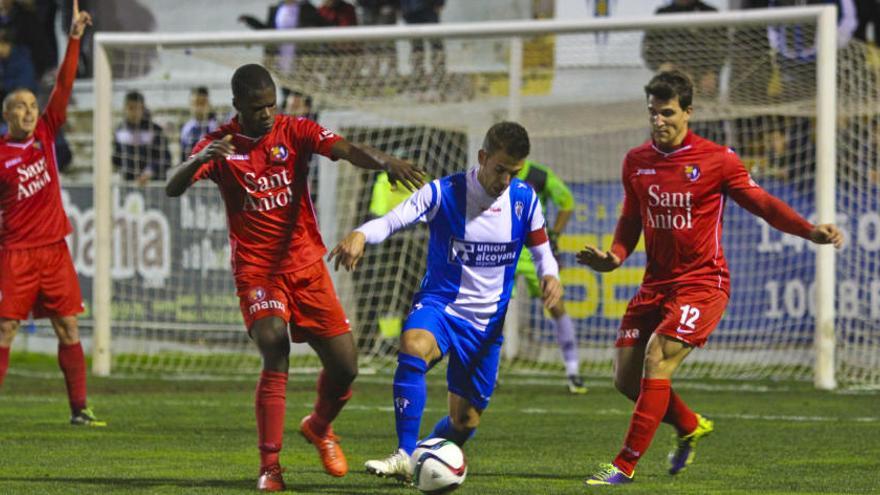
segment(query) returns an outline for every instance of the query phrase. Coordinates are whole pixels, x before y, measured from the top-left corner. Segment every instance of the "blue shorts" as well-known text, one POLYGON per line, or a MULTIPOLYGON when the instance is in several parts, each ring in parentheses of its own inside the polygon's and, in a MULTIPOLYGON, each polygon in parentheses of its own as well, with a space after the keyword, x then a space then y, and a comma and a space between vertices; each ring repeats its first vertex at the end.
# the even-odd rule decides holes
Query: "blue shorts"
POLYGON ((480 410, 486 409, 494 389, 499 363, 503 336, 500 323, 481 332, 466 320, 444 312, 446 303, 426 298, 414 300, 413 308, 404 325, 404 332, 411 329, 423 329, 432 333, 443 356, 449 355, 447 375, 448 390, 466 399, 476 408, 480 410))

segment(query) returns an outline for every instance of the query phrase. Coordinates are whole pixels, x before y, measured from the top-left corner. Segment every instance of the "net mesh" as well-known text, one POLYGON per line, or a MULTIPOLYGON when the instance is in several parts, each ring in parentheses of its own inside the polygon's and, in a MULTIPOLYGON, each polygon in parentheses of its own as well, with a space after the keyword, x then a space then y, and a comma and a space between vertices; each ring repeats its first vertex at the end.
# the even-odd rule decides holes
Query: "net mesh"
MULTIPOLYGON (((644 252, 642 245, 623 269, 600 275, 576 264, 574 255, 585 243, 609 248, 622 197, 619 175, 623 154, 648 138, 643 87, 655 70, 678 68, 692 75, 696 89, 692 129, 703 136, 734 148, 760 184, 809 218, 815 214, 815 58, 813 25, 769 23, 755 27, 686 28, 548 35, 524 38, 521 120, 532 136, 532 159, 549 166, 570 186, 578 205, 558 245, 567 312, 573 318, 584 373, 607 373, 620 319, 643 274, 644 252)), ((228 80, 235 66, 261 60, 288 95, 281 110, 305 114, 349 138, 421 164, 434 178, 472 166, 486 128, 508 115, 510 38, 473 37, 336 43, 279 43, 274 45, 111 50, 114 108, 122 110, 124 93, 139 89, 174 162, 186 152, 179 140, 193 86, 207 86, 218 121, 230 116, 228 80)), ((192 188, 181 200, 167 201, 159 184, 120 180, 114 187, 115 217, 113 347, 116 369, 200 370, 210 367, 231 371, 259 366, 242 325, 229 268, 222 200, 213 186, 192 188)), ((688 376, 810 378, 813 359, 814 251, 806 241, 779 233, 734 204, 726 208, 724 247, 732 272, 732 292, 727 313, 706 348, 692 354, 681 372, 688 376)), ((880 146, 880 111, 877 80, 880 59, 875 48, 852 41, 838 52, 837 220, 848 233, 848 246, 837 255, 837 372, 844 384, 880 385, 880 237, 878 150, 880 146)), ((399 329, 424 270, 427 232, 419 225, 368 251, 359 272, 334 274, 336 287, 353 327, 364 363, 380 368, 392 365, 399 329)), ((397 194, 372 173, 315 159, 313 189, 322 232, 329 246, 372 215, 383 214, 397 194), (387 202, 375 200, 383 187, 387 202)), ((506 327, 505 370, 556 373, 562 369, 552 320, 520 289, 506 327)), ((312 363, 301 348, 292 363, 312 363)), ((544 204, 551 223, 559 209, 544 204)))

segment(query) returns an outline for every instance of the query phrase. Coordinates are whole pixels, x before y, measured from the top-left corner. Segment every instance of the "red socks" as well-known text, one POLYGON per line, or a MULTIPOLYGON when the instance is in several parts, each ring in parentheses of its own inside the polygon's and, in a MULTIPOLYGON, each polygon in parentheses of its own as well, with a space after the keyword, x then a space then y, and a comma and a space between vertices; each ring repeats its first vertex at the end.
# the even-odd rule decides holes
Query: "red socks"
POLYGON ((255 403, 256 416, 258 433, 258 447, 260 451, 260 462, 261 472, 265 468, 279 463, 279 453, 282 447, 286 402, 286 387, 288 379, 288 373, 263 370, 257 385, 255 403))
POLYGON ((669 405, 671 392, 671 382, 667 379, 650 379, 646 378, 641 380, 641 391, 633 413, 629 430, 626 436, 623 448, 613 462, 616 467, 628 475, 632 475, 636 464, 648 448, 659 425, 666 413, 669 405))
POLYGON ((311 416, 310 423, 313 432, 320 436, 324 436, 330 424, 337 416, 352 395, 352 391, 349 384, 344 389, 327 378, 325 371, 322 370, 317 381, 317 386, 318 396, 314 408, 314 412, 311 416))
POLYGON ((696 415, 680 398, 674 391, 670 390, 670 398, 669 403, 663 422, 671 425, 675 427, 679 436, 683 436, 693 432, 698 427, 698 420, 696 415))
POLYGON ((6 373, 8 369, 10 349, 9 347, 0 347, 0 385, 1 387, 6 373))
POLYGON ((81 410, 86 408, 86 366, 82 347, 80 342, 77 343, 66 345, 59 343, 58 348, 58 363, 64 375, 67 389, 70 407, 74 415, 81 410))

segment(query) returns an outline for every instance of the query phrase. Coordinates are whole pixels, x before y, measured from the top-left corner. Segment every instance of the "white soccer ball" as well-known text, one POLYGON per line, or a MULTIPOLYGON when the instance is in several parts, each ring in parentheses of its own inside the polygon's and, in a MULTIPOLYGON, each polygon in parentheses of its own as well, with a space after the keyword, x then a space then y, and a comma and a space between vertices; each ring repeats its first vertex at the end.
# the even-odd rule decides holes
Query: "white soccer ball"
POLYGON ((457 488, 464 482, 467 472, 467 462, 463 452, 454 442, 441 438, 429 438, 418 444, 412 455, 412 462, 414 467, 413 480, 415 487, 424 493, 433 495, 449 493, 457 488))

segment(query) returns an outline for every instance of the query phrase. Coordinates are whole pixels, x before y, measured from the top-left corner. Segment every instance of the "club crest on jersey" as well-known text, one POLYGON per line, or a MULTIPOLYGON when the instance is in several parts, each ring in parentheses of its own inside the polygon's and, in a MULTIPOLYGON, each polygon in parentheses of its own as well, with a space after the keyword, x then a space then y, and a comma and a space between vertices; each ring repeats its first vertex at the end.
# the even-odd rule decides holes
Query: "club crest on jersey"
POLYGON ((270 150, 270 152, 273 162, 284 162, 289 157, 289 153, 286 147, 281 144, 273 146, 270 150))
POLYGON ((264 299, 266 295, 265 291, 262 287, 258 287, 251 290, 248 295, 248 300, 252 303, 260 302, 264 299))
POLYGON ((524 205, 522 201, 516 201, 514 207, 514 211, 517 218, 517 219, 521 219, 522 214, 524 207, 524 205))
POLYGON ((689 164, 684 167, 685 176, 692 182, 693 182, 700 178, 701 172, 697 164, 689 164))

